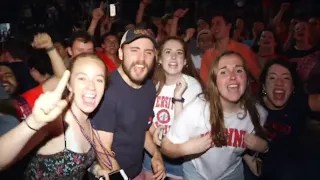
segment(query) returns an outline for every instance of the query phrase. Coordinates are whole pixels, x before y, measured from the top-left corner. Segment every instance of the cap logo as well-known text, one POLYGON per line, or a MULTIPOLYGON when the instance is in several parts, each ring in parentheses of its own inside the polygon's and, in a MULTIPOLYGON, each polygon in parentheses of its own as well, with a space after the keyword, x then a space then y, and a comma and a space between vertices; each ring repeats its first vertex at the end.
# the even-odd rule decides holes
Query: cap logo
POLYGON ((137 35, 149 35, 148 31, 140 29, 136 29, 135 31, 134 29, 134 34, 137 35))

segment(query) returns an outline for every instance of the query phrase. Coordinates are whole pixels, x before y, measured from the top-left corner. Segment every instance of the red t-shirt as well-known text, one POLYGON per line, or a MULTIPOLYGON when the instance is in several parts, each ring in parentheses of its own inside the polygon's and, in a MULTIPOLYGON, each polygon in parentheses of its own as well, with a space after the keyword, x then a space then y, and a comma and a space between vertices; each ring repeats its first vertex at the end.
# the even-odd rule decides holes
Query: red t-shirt
MULTIPOLYGON (((114 63, 112 59, 111 59, 106 55, 102 52, 97 51, 97 55, 102 59, 103 59, 104 62, 109 72, 112 72, 117 69, 117 65, 114 63)), ((117 58, 116 61, 119 62, 121 61, 117 58)))
POLYGON ((38 98, 43 92, 43 87, 42 83, 41 85, 29 90, 21 95, 16 97, 16 106, 17 112, 20 118, 19 117, 20 121, 26 120, 25 119, 32 113, 32 109, 35 103, 35 102, 38 98))
POLYGON ((26 101, 29 105, 32 110, 33 107, 35 102, 43 92, 43 85, 42 84, 38 85, 38 86, 34 88, 29 90, 21 95, 26 101))

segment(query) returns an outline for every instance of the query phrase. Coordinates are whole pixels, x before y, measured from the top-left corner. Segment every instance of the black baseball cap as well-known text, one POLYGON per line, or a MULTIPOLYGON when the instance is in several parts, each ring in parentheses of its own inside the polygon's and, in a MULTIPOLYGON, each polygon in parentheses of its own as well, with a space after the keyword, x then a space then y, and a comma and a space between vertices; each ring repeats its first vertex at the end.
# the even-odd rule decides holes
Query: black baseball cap
POLYGON ((147 38, 151 40, 155 47, 156 48, 158 48, 158 45, 155 39, 147 30, 143 29, 131 29, 127 31, 126 31, 121 40, 120 46, 121 48, 123 44, 128 44, 132 42, 137 39, 142 38, 147 38))

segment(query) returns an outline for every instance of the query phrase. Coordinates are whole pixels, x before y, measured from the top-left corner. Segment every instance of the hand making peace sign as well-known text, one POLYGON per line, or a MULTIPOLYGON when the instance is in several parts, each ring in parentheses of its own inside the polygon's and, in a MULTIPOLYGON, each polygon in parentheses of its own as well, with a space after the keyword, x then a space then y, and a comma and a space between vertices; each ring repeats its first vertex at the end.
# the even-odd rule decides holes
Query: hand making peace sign
POLYGON ((40 96, 36 101, 32 111, 31 115, 35 122, 42 127, 52 121, 56 119, 62 112, 67 105, 67 101, 65 99, 61 99, 64 91, 68 82, 70 76, 70 72, 69 71, 65 71, 59 83, 54 91, 49 91, 42 94, 40 96))

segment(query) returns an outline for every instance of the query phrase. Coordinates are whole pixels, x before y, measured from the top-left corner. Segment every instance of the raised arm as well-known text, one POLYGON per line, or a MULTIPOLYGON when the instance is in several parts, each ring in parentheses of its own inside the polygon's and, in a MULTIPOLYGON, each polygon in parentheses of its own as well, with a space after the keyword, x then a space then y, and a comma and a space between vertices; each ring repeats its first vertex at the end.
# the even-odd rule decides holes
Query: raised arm
POLYGON ((62 58, 61 57, 58 53, 53 44, 50 36, 46 33, 40 33, 35 36, 33 41, 32 46, 37 49, 46 49, 48 55, 50 59, 54 74, 48 80, 43 83, 42 88, 43 88, 43 92, 51 91, 55 89, 59 81, 62 77, 66 69, 66 67, 62 58))
POLYGON ((139 25, 143 23, 143 18, 146 7, 152 3, 152 0, 141 0, 140 3, 139 8, 136 15, 136 25, 139 25))
POLYGON ((169 36, 177 36, 178 29, 178 25, 179 19, 183 18, 188 11, 189 9, 187 8, 185 9, 179 9, 174 12, 173 19, 171 26, 170 33, 169 31, 169 36))
POLYGON ((5 148, 0 148, 0 170, 3 170, 21 156, 26 154, 37 144, 45 137, 46 133, 40 133, 44 131, 37 131, 39 130, 55 120, 62 112, 67 105, 67 101, 61 100, 62 94, 64 91, 70 75, 71 74, 67 71, 59 83, 57 87, 54 91, 45 93, 40 96, 37 100, 32 111, 32 113, 25 121, 21 123, 16 127, 0 137, 0 146, 5 148), (35 138, 36 142, 32 142, 29 142, 35 134, 37 137, 35 138), (26 145, 30 143, 33 145, 31 146, 26 145))
POLYGON ((283 3, 282 2, 281 7, 279 11, 272 21, 271 23, 276 27, 276 26, 280 25, 282 18, 285 12, 289 9, 290 5, 290 3, 283 3))
POLYGON ((32 44, 33 48, 40 49, 45 49, 50 59, 53 70, 54 76, 60 79, 63 75, 66 69, 66 67, 63 60, 55 48, 52 41, 51 37, 46 33, 40 33, 35 36, 32 44))
POLYGON ((95 30, 97 26, 100 19, 104 16, 104 12, 103 10, 104 6, 104 2, 101 2, 99 8, 94 9, 92 15, 92 19, 89 27, 87 31, 91 36, 94 36, 95 30))

